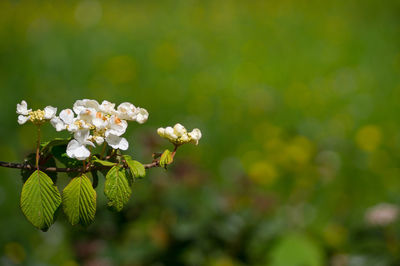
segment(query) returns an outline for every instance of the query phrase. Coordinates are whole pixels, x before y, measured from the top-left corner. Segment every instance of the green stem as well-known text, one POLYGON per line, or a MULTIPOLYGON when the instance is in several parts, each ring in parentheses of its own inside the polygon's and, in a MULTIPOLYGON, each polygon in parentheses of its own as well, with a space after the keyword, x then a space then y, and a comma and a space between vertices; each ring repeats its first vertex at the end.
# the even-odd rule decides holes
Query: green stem
POLYGON ((39 171, 39 164, 40 152, 39 154, 40 150, 40 141, 41 135, 40 126, 37 126, 37 139, 36 156, 36 165, 35 165, 38 171, 39 171))
POLYGON ((103 159, 106 148, 107 145, 105 141, 104 142, 100 156, 100 159, 103 159))

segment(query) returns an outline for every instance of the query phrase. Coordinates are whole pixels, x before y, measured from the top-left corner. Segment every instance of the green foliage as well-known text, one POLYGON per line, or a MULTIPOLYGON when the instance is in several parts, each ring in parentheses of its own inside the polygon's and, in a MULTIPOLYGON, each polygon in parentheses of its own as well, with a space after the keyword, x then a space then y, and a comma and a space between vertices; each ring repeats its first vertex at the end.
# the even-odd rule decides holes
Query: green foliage
POLYGON ((131 194, 130 182, 126 174, 126 170, 119 166, 113 166, 109 171, 106 176, 104 192, 109 201, 107 205, 118 211, 121 211, 126 203, 128 202, 131 194))
POLYGON ((160 158, 160 162, 159 163, 161 167, 166 168, 167 166, 168 165, 172 163, 173 162, 172 153, 172 152, 167 149, 167 150, 164 151, 160 158))
POLYGON ((314 266, 320 266, 324 265, 323 260, 323 255, 320 248, 316 244, 306 237, 298 234, 288 234, 283 237, 275 247, 271 251, 271 266, 303 265, 314 266))
POLYGON ((92 163, 99 165, 106 166, 114 166, 117 164, 114 162, 107 161, 105 160, 101 160, 96 157, 96 156, 93 156, 92 161, 92 163))
POLYGON ((48 153, 52 147, 57 146, 62 146, 67 145, 71 138, 53 138, 55 139, 42 143, 41 144, 41 153, 44 154, 48 153))
POLYGON ((132 175, 137 178, 141 178, 145 177, 146 173, 144 166, 139 162, 135 160, 132 159, 131 156, 127 155, 124 155, 123 157, 132 175))
POLYGON ((21 196, 21 207, 24 214, 29 221, 36 227, 41 230, 46 231, 53 223, 55 219, 54 215, 61 203, 61 195, 49 176, 40 171, 35 171, 26 181, 23 186, 21 196))
POLYGON ((79 223, 84 226, 86 226, 92 223, 94 219, 96 210, 96 191, 93 189, 92 184, 87 176, 83 174, 83 175, 73 178, 70 182, 64 189, 62 195, 63 209, 69 221, 73 226, 79 223))

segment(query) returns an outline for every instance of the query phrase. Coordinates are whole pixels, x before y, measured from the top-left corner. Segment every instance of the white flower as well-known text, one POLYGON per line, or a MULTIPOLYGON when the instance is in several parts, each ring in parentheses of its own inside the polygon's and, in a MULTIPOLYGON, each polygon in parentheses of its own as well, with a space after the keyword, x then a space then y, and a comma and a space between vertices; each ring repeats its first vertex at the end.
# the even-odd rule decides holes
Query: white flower
POLYGON ((100 111, 106 114, 113 115, 117 113, 114 108, 115 108, 115 104, 108 101, 104 100, 100 106, 99 107, 100 111))
POLYGON ((179 145, 191 142, 197 145, 202 135, 201 136, 201 131, 197 128, 192 130, 192 132, 188 133, 185 127, 178 123, 172 128, 173 127, 159 128, 157 131, 158 135, 159 135, 164 138, 168 139, 168 140, 176 145, 179 145))
POLYGON ((79 129, 78 128, 74 123, 76 119, 74 118, 74 114, 72 110, 70 109, 65 109, 60 112, 59 116, 54 116, 50 121, 54 128, 55 126, 56 131, 61 131, 67 129, 70 131, 74 132, 79 129))
POLYGON ((26 123, 30 118, 29 116, 19 115, 18 118, 18 123, 21 125, 26 123))
POLYGON ((65 109, 60 112, 59 116, 64 123, 68 125, 72 124, 74 121, 74 114, 72 110, 70 109, 65 109))
POLYGON ((58 132, 66 129, 67 125, 58 117, 53 117, 50 121, 50 122, 52 125, 56 130, 58 132))
POLYGON ((78 130, 74 135, 74 139, 69 142, 67 146, 67 154, 70 158, 74 158, 80 160, 84 160, 90 156, 90 150, 86 148, 86 145, 95 146, 89 139, 91 138, 90 133, 90 131, 85 129, 86 130, 78 130))
POLYGON ((199 140, 201 139, 202 135, 200 130, 196 128, 197 129, 194 129, 189 133, 188 134, 191 139, 192 142, 196 145, 198 145, 199 140))
POLYGON ((27 109, 27 105, 26 101, 22 100, 20 104, 17 104, 17 106, 16 113, 19 114, 18 118, 18 122, 20 125, 24 124, 30 119, 30 115, 28 114, 33 110, 31 109, 27 109))
POLYGON ((56 114, 57 110, 57 108, 50 106, 48 106, 44 108, 44 118, 49 120, 53 118, 56 114))
POLYGON ((109 121, 107 117, 101 112, 97 112, 95 115, 95 116, 92 121, 92 123, 96 128, 97 129, 102 129, 106 128, 109 123, 109 121))
POLYGON ((29 115, 29 111, 30 112, 33 110, 31 109, 27 109, 27 104, 25 100, 22 100, 20 104, 17 104, 17 114, 21 115, 25 115, 25 116, 29 115))
POLYGON ((84 110, 88 108, 91 108, 96 110, 97 112, 99 109, 99 104, 96 100, 84 99, 82 100, 77 100, 74 104, 73 108, 74 112, 78 115, 84 110))
POLYGON ((178 124, 175 125, 173 129, 176 136, 180 137, 187 134, 187 132, 185 128, 185 127, 178 123, 178 124))
POLYGON ((128 102, 123 102, 125 103, 121 103, 117 108, 117 114, 120 119, 123 119, 131 121, 136 120, 136 115, 137 111, 135 106, 132 104, 128 102))
POLYGON ((98 146, 99 145, 100 145, 104 143, 104 138, 100 136, 96 136, 95 138, 94 136, 94 140, 98 146))
POLYGON ((82 108, 78 116, 78 120, 79 119, 83 121, 87 124, 91 124, 93 119, 96 117, 96 113, 97 113, 96 109, 92 108, 82 108))
POLYGON ((178 138, 178 137, 175 133, 174 129, 172 127, 169 127, 165 128, 165 136, 170 139, 173 140, 178 138))
POLYGON ((83 121, 80 120, 76 118, 74 118, 72 123, 67 125, 67 130, 70 132, 75 132, 79 130, 80 128, 79 124, 83 124, 83 121))
POLYGON ((138 108, 137 107, 138 111, 136 115, 136 121, 140 124, 142 124, 146 122, 148 118, 149 114, 147 110, 143 108, 138 108))
POLYGON ((162 137, 166 136, 165 135, 165 128, 158 128, 157 131, 158 135, 162 137))
POLYGON ((106 134, 112 134, 118 136, 120 136, 125 133, 127 126, 127 122, 124 120, 122 120, 116 116, 111 116, 109 122, 109 128, 107 129, 106 134))
POLYGON ((110 146, 114 149, 127 150, 129 146, 129 145, 128 141, 124 138, 119 136, 108 133, 106 133, 106 139, 105 139, 109 146, 110 146))

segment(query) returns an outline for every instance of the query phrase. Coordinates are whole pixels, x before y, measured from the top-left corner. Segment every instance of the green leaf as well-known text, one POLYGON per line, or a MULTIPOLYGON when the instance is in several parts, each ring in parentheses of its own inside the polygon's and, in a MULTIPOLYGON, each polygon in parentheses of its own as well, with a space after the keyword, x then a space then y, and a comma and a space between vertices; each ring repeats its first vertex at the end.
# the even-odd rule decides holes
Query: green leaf
POLYGON ((56 210, 58 209, 61 203, 61 197, 59 192, 50 177, 43 172, 39 171, 34 171, 24 184, 22 190, 20 203, 22 211, 28 220, 36 227, 46 232, 50 226, 54 223, 55 218, 54 218, 56 210))
POLYGON ((70 138, 64 139, 66 138, 56 138, 50 141, 45 142, 41 144, 41 153, 46 153, 54 146, 66 145, 70 140, 70 138))
POLYGON ((89 179, 86 175, 82 175, 72 179, 68 185, 64 188, 62 196, 63 206, 64 211, 69 221, 73 226, 79 223, 86 226, 92 223, 94 219, 96 210, 96 192, 93 188, 91 183, 89 179))
POLYGON ((167 148, 167 150, 165 150, 161 156, 159 164, 161 165, 159 166, 166 168, 166 166, 172 163, 173 161, 172 155, 171 150, 170 152, 167 148))
POLYGON ((118 211, 121 211, 126 203, 128 202, 131 194, 131 190, 128 178, 127 178, 125 170, 119 166, 115 166, 110 169, 106 176, 105 187, 104 192, 109 201, 108 204, 109 206, 118 211))
POLYGON ((99 164, 105 166, 114 166, 117 164, 114 162, 112 162, 98 159, 97 157, 93 156, 92 163, 99 164))
POLYGON ((137 178, 141 178, 145 177, 146 174, 144 166, 139 162, 135 160, 134 160, 128 155, 124 155, 123 157, 129 168, 132 174, 137 178))

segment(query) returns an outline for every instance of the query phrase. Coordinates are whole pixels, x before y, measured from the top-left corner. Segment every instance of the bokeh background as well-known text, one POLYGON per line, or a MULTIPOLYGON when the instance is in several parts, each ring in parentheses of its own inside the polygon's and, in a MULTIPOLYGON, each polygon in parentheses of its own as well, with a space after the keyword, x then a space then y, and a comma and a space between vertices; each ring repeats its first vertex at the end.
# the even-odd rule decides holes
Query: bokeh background
MULTIPOLYGON (((52 105, 61 109, 71 107, 75 100, 84 98, 105 99, 118 103, 129 101, 148 110, 151 116, 145 125, 131 124, 127 136, 131 146, 128 153, 144 162, 151 161, 151 153, 170 148, 168 143, 156 135, 156 129, 180 122, 190 129, 197 127, 204 133, 199 146, 187 145, 181 148, 170 170, 150 169, 146 178, 135 183, 130 203, 120 214, 107 211, 101 180, 98 189, 98 208, 94 224, 87 228, 69 226, 62 212, 48 232, 39 232, 25 219, 19 207, 19 198, 22 185, 18 170, 0 168, 0 265, 7 265, 193 265, 229 266, 238 265, 309 266, 400 265, 400 223, 397 219, 400 200, 400 2, 367 0, 327 1, 282 0, 278 1, 201 0, 129 1, 0 1, 0 160, 18 162, 34 149, 35 131, 32 125, 17 125, 16 104, 24 98, 33 109, 52 105)), ((69 135, 65 132, 57 133, 49 124, 44 130, 44 140, 69 135)), ((69 178, 60 175, 58 185, 61 190, 69 178)))

